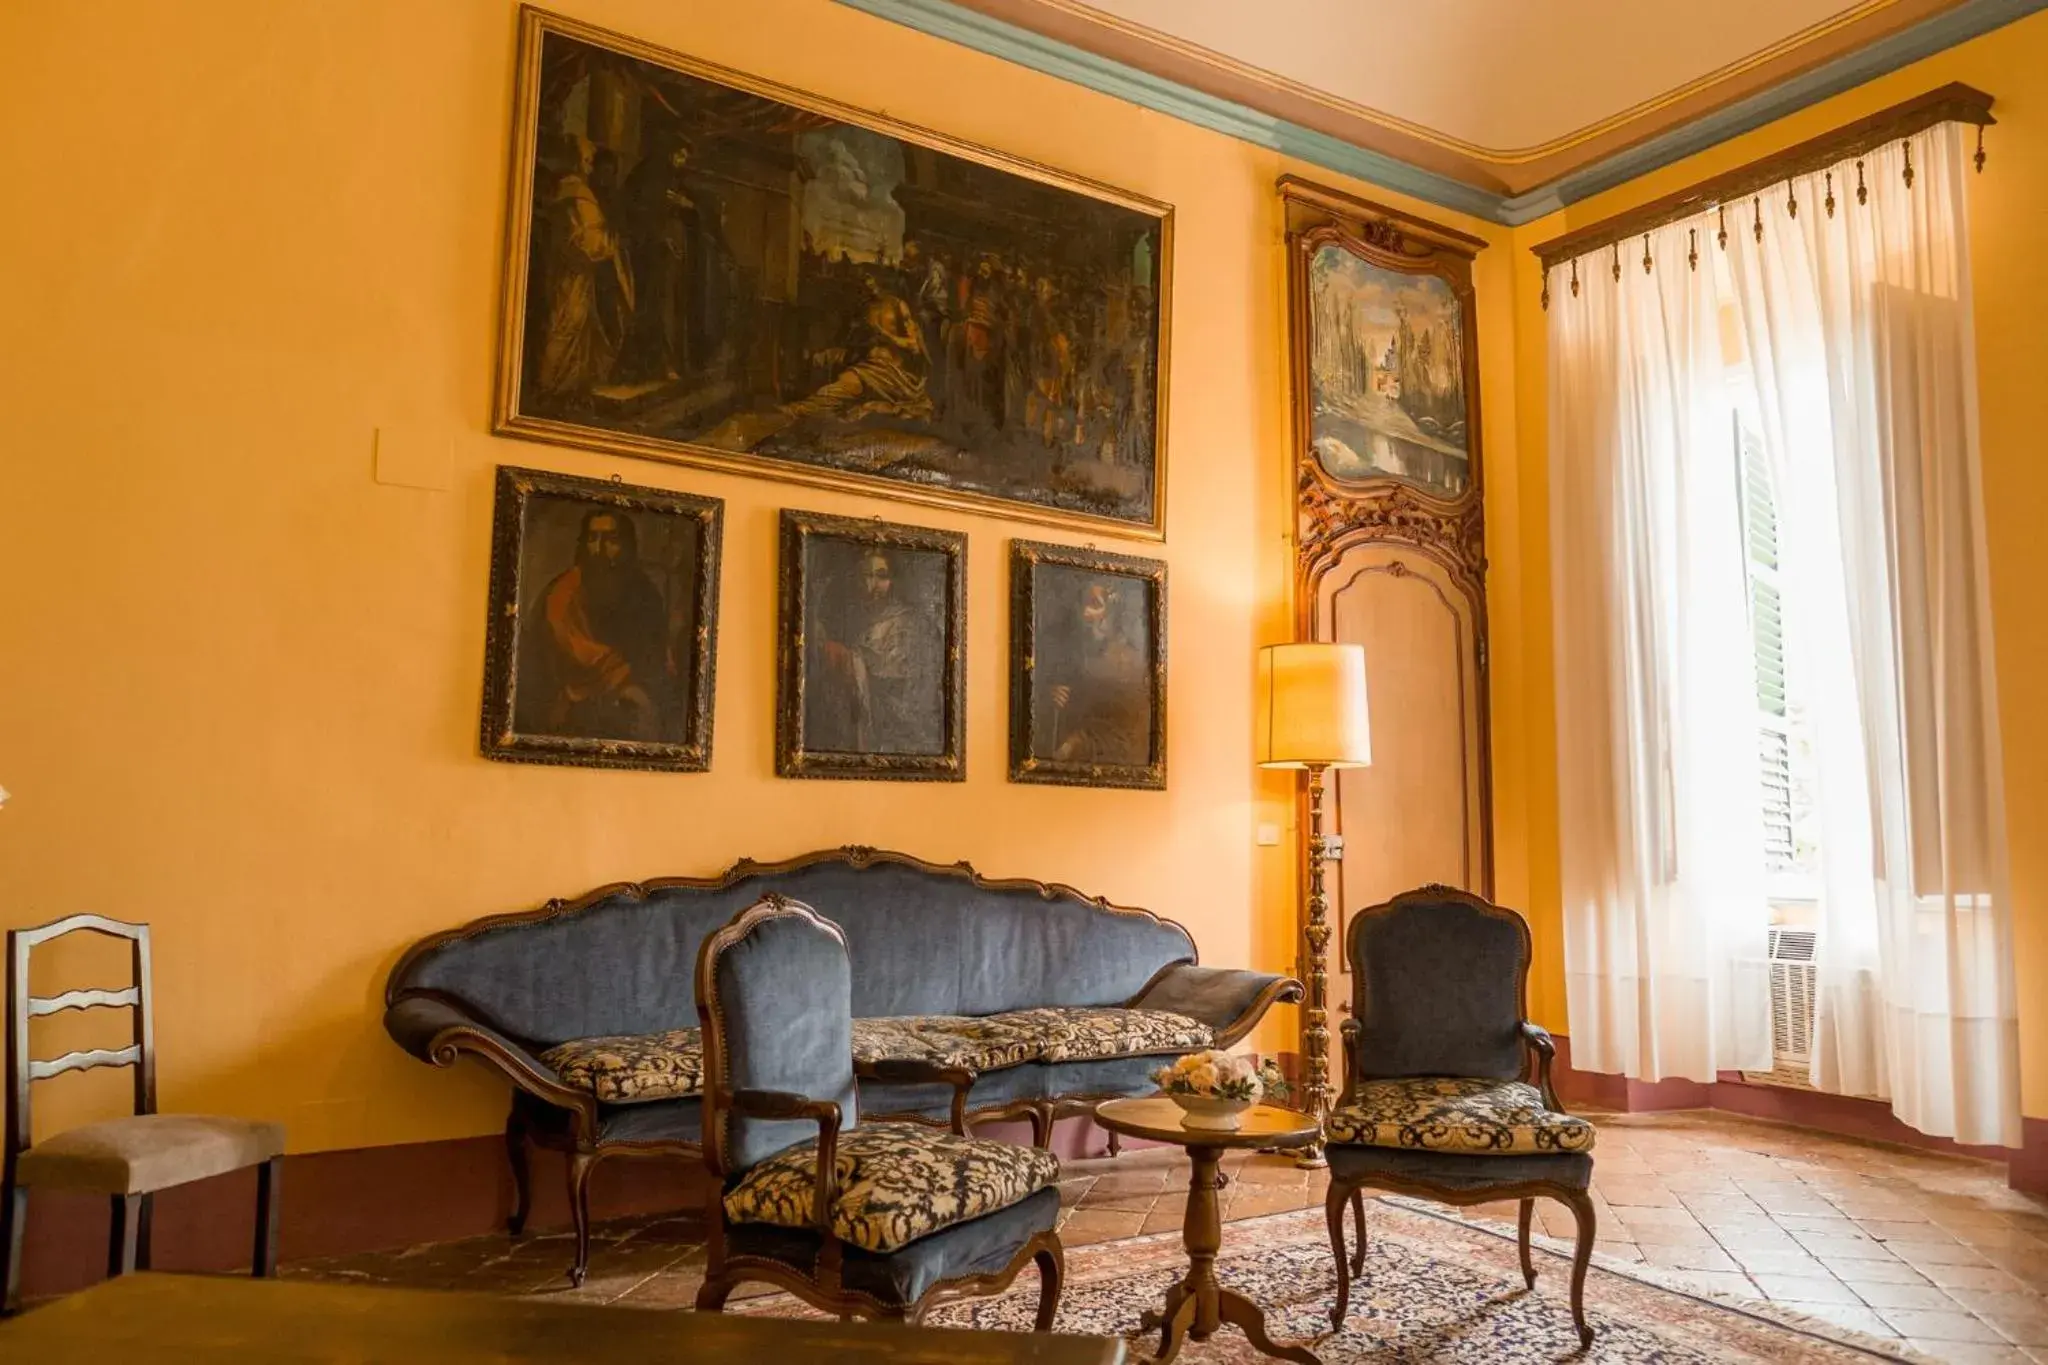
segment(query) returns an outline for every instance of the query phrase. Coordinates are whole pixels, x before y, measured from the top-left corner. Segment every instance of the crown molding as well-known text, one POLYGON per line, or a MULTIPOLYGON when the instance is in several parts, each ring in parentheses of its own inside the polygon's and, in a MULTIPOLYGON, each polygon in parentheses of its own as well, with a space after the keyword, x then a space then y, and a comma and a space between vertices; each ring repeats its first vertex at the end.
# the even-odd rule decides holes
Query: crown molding
POLYGON ((1328 170, 1453 211, 1509 227, 1524 224, 1749 132, 1835 95, 2047 8, 2048 0, 1971 0, 1731 104, 1520 194, 1504 195, 1173 81, 945 0, 836 0, 843 5, 1328 170))

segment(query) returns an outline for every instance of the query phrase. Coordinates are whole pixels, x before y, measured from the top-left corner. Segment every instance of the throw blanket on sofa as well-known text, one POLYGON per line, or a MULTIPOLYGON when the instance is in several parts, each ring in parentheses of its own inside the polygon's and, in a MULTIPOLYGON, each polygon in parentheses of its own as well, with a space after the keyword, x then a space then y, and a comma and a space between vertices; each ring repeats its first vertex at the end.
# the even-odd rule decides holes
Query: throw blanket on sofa
MULTIPOLYGON (((914 1016, 855 1019, 852 1029, 856 1063, 904 1059, 987 1072, 1032 1062, 1050 1063, 1179 1054, 1211 1047, 1215 1035, 1210 1025, 1170 1011, 1126 1008, 1040 1007, 987 1016, 914 1016)), ((703 1055, 700 1029, 686 1028, 651 1034, 574 1039, 543 1051, 539 1057, 566 1084, 608 1103, 640 1103, 698 1095, 703 1086, 703 1055)))

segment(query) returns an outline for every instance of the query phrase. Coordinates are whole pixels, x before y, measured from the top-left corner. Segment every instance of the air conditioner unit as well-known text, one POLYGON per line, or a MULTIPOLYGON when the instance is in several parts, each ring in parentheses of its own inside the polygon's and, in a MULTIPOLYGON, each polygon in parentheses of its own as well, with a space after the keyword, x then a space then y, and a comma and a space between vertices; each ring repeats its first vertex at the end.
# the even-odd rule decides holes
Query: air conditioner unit
POLYGON ((1768 950, 1774 1074, 1794 1073, 1804 1078, 1811 1061, 1817 984, 1817 930, 1774 926, 1770 929, 1768 950))

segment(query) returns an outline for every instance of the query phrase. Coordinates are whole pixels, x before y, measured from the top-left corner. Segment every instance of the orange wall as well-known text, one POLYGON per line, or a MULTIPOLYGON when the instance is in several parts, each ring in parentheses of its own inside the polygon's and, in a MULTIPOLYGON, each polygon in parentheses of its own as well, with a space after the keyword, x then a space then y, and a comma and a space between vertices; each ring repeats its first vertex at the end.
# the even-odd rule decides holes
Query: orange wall
MULTIPOLYGON (((0 350, 0 582, 0 779, 15 795, 0 817, 0 925, 27 925, 85 908, 155 924, 163 1104, 279 1118, 302 1151, 480 1133, 501 1122, 501 1088, 479 1071, 437 1074, 399 1053, 379 1026, 381 980, 401 947, 424 932, 615 879, 716 870, 731 860, 862 841, 1074 884, 1183 919, 1211 962, 1283 969, 1292 963, 1293 873, 1288 847, 1256 848, 1255 825, 1292 819, 1292 783, 1252 769, 1253 648, 1289 629, 1282 232, 1273 187, 1286 159, 819 0, 560 0, 575 16, 1175 204, 1170 442, 1171 789, 1163 794, 1016 786, 1005 781, 1005 542, 1013 535, 1083 538, 996 519, 496 438, 487 434, 515 30, 510 0, 218 0, 173 6, 94 0, 16 0, 0 9, 0 258, 13 263, 0 350), (493 466, 505 461, 718 495, 727 505, 714 772, 673 776, 491 764, 475 754, 493 466), (956 528, 970 535, 968 780, 963 786, 777 780, 770 767, 776 510, 787 505, 956 528), (383 426, 451 452, 447 492, 374 483, 373 432, 383 426)), ((1495 588, 1526 597, 1513 550, 1519 530, 1508 232, 1450 219, 1501 244, 1481 256, 1479 321, 1498 529, 1495 588)), ((38 1130, 96 1113, 104 1073, 39 1086, 38 1130)), ((1503 705, 1502 801, 1534 805, 1516 757, 1526 740, 1503 705)), ((1523 684, 1519 623, 1503 618, 1495 656, 1502 702, 1523 684)), ((1519 826, 1502 828, 1503 890, 1527 881, 1519 826)), ((1291 1016, 1260 1041, 1283 1046, 1291 1016)))
POLYGON ((1516 231, 1512 250, 1516 328, 1515 381, 1519 475, 1527 492, 1515 512, 1526 562, 1518 584, 1493 583, 1501 617, 1517 619, 1526 633, 1526 688, 1496 691, 1501 703, 1521 707, 1526 770, 1537 775, 1523 790, 1521 809, 1497 808, 1501 823, 1523 829, 1532 854, 1528 900, 1539 941, 1535 1007, 1547 1026, 1566 1027, 1556 848, 1555 758, 1548 594, 1546 345, 1539 266, 1528 247, 1955 80, 1993 93, 1998 125, 1987 134, 1987 172, 1969 179, 1983 461, 2013 880, 2022 1043, 2023 1107, 2029 1115, 2048 1115, 2048 846, 2037 837, 2048 816, 2048 616, 2040 608, 2048 576, 2048 462, 2042 459, 2043 432, 2048 430, 2048 252, 2041 244, 2048 213, 2048 13, 2040 13, 1516 231))

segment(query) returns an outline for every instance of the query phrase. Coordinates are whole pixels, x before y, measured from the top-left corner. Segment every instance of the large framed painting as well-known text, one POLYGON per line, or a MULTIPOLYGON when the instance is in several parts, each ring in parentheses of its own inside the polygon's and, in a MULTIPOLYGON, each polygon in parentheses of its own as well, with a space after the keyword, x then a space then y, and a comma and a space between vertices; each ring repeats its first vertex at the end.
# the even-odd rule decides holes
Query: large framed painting
POLYGON ((782 513, 777 773, 789 777, 965 781, 965 536, 956 532, 787 510, 782 513))
POLYGON ((1012 542, 1010 779, 1017 782, 1164 790, 1166 784, 1166 713, 1167 637, 1166 564, 1159 561, 1017 539, 1012 542))
POLYGON ((723 504, 717 499, 514 467, 500 467, 497 475, 481 737, 484 756, 511 761, 673 771, 705 771, 711 760, 715 649, 723 504))
POLYGON ((495 427, 499 432, 650 458, 720 467, 1137 536, 1164 537, 1166 380, 1172 216, 1169 206, 529 8, 523 12, 495 427))

